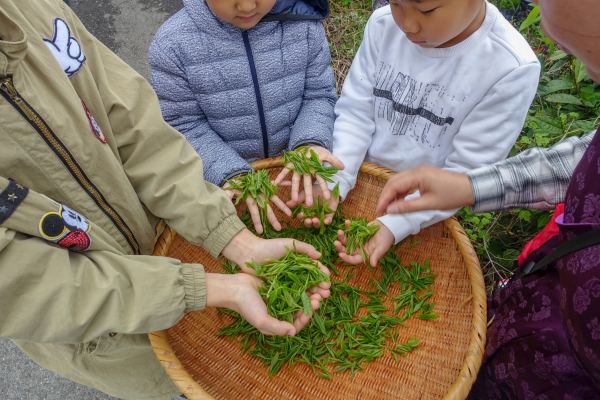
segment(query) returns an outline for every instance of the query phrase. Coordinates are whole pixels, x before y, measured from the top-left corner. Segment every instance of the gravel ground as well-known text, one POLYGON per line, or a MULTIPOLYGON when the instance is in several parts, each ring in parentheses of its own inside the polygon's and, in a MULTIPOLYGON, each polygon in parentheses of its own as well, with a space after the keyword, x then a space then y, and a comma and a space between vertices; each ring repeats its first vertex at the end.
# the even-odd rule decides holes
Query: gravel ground
MULTIPOLYGON (((182 7, 182 0, 67 0, 69 4, 87 28, 91 32, 100 40, 148 80, 150 73, 150 69, 147 62, 147 50, 156 31, 164 21, 182 7)), ((114 398, 93 389, 74 383, 38 366, 18 349, 10 340, 0 338, 0 400, 106 400, 114 398)))
POLYGON ((10 340, 0 338, 0 399, 5 400, 72 400, 108 400, 113 398, 94 389, 83 386, 66 379, 37 365, 17 348, 10 340))

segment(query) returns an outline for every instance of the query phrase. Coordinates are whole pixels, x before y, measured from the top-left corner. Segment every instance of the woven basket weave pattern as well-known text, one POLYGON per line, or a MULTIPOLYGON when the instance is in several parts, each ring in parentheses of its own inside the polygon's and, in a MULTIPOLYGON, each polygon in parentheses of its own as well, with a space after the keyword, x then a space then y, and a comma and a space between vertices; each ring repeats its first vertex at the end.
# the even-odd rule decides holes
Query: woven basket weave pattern
MULTIPOLYGON (((260 367, 259 359, 246 355, 240 356, 241 346, 236 339, 215 336, 219 329, 233 320, 213 309, 187 314, 179 323, 167 331, 151 334, 150 338, 161 362, 174 380, 190 399, 301 399, 305 398, 324 399, 465 399, 479 368, 485 332, 485 294, 477 260, 468 240, 455 220, 449 220, 426 229, 414 237, 412 247, 407 240, 397 249, 404 266, 411 261, 421 262, 426 258, 430 261, 432 272, 438 273, 433 288, 436 293, 432 298, 439 316, 436 321, 424 321, 413 318, 406 321, 407 327, 398 327, 398 343, 404 343, 414 336, 422 340, 421 345, 406 357, 400 357, 397 364, 387 350, 383 357, 370 363, 364 363, 365 370, 358 372, 350 381, 348 372, 334 375, 331 381, 316 377, 308 365, 296 362, 292 373, 288 374, 287 363, 274 378, 268 378, 268 368, 260 367)), ((391 174, 389 170, 365 163, 355 188, 342 204, 343 210, 352 215, 375 219, 375 205, 386 180, 391 174)), ((155 253, 179 259, 185 263, 202 263, 207 272, 223 272, 218 263, 204 250, 191 244, 167 230, 160 239, 155 253)), ((372 274, 364 265, 353 269, 358 275, 351 283, 363 289, 372 289, 369 285, 370 278, 381 279, 378 268, 372 274)), ((281 170, 281 159, 264 160, 254 167, 258 169, 269 168, 272 178, 281 170)), ((285 199, 289 194, 289 188, 280 188, 280 197, 285 199)), ((400 292, 397 285, 390 292, 391 298, 400 292)), ((349 267, 339 265, 342 278, 349 267)), ((246 207, 239 204, 238 215, 246 207)), ((386 306, 393 309, 393 304, 388 300, 386 306)), ((367 312, 361 309, 361 316, 367 312)))

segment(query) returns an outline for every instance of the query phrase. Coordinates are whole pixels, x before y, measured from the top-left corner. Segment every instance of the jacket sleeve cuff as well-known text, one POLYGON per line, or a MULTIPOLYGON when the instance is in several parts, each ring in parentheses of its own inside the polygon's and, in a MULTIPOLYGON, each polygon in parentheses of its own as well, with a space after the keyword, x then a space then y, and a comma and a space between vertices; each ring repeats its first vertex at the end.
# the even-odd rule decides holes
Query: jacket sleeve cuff
POLYGON ((385 215, 377 219, 386 226, 393 234, 395 239, 394 244, 397 244, 411 234, 415 234, 414 230, 410 223, 404 216, 400 215, 385 215))
POLYGON ((312 139, 310 140, 306 140, 295 144, 292 150, 295 150, 303 146, 311 146, 311 145, 324 147, 325 148, 327 149, 327 146, 322 142, 318 140, 312 139))
POLYGON ((184 300, 185 306, 184 313, 205 309, 206 303, 206 283, 204 267, 199 264, 182 264, 181 273, 183 280, 184 292, 184 300))
POLYGON ((232 214, 224 219, 219 225, 219 226, 212 231, 202 245, 213 257, 217 258, 223 249, 238 232, 239 232, 246 227, 236 214, 232 214))
POLYGON ((469 206, 472 213, 480 213, 502 209, 505 195, 505 189, 502 177, 499 171, 494 165, 491 165, 466 172, 466 174, 470 181, 472 188, 475 202, 473 206, 469 206))

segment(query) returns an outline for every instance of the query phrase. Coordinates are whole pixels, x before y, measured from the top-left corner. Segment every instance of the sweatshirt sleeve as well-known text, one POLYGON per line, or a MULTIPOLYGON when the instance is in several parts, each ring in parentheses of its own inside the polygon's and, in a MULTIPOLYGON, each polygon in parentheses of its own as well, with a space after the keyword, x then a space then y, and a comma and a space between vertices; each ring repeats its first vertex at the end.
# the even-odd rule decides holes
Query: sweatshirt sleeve
POLYGON ((165 219, 167 223, 190 242, 203 247, 214 256, 218 255, 224 247, 244 226, 237 216, 236 210, 227 195, 218 187, 204 180, 202 160, 182 135, 166 123, 162 117, 158 99, 148 82, 89 33, 69 8, 64 8, 72 22, 68 25, 75 28, 87 58, 87 65, 93 77, 93 92, 98 92, 105 109, 124 171, 140 200, 152 214, 165 219))
MULTIPOLYGON (((377 38, 372 16, 366 25, 362 43, 357 52, 343 86, 341 96, 335 107, 336 118, 333 133, 333 154, 343 162, 345 169, 339 172, 331 178, 335 182, 339 182, 340 194, 342 201, 355 185, 359 169, 372 142, 373 135, 375 131, 375 123, 373 109, 374 99, 373 92, 377 53, 377 38)), ((330 184, 330 190, 334 187, 336 183, 330 184)))
POLYGON ((292 128, 288 145, 288 150, 292 150, 304 145, 318 145, 332 150, 332 133, 335 119, 334 108, 337 98, 335 86, 335 79, 332 68, 330 67, 331 57, 328 43, 323 26, 320 22, 309 22, 308 29, 309 63, 306 73, 304 91, 300 110, 292 128))
POLYGON ((151 68, 151 85, 158 96, 163 117, 167 123, 184 135, 197 153, 202 159, 204 167, 204 179, 218 186, 223 186, 225 180, 252 170, 251 166, 228 144, 211 127, 204 112, 200 107, 189 84, 185 70, 181 67, 173 48, 161 46, 162 40, 157 36, 149 48, 149 61, 151 68))
MULTIPOLYGON (((509 153, 520 133, 530 105, 536 93, 540 68, 539 63, 529 63, 516 68, 498 81, 488 92, 480 102, 476 104, 464 120, 453 140, 454 151, 447 157, 442 168, 448 170, 458 172, 464 172, 504 160, 509 153)), ((387 215, 379 218, 393 233, 397 243, 411 234, 417 234, 421 229, 453 216, 458 209, 447 211, 432 210, 398 215, 387 215)))

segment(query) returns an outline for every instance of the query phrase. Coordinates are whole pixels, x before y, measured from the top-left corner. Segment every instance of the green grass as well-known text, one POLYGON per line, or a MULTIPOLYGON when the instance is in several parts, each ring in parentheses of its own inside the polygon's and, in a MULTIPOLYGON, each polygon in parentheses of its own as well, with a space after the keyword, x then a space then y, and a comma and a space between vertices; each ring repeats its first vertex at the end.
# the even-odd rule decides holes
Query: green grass
POLYGON ((332 67, 336 76, 336 84, 339 96, 344 79, 348 72, 354 57, 362 41, 364 28, 371 13, 371 1, 334 0, 330 2, 331 12, 330 16, 324 23, 325 28, 329 42, 332 58, 332 67))
MULTIPOLYGON (((521 133, 510 154, 514 155, 533 147, 548 147, 567 137, 578 136, 596 129, 600 121, 600 85, 589 78, 583 65, 575 58, 567 55, 545 37, 535 22, 523 29, 522 34, 536 52, 543 67, 540 77, 540 84, 521 133)), ((540 231, 552 217, 552 211, 546 211, 523 209, 504 212, 473 215, 466 208, 456 215, 471 238, 481 263, 488 293, 495 291, 498 280, 510 277, 517 266, 517 257, 524 245, 540 231)), ((330 44, 332 56, 332 66, 336 75, 338 94, 362 39, 363 31, 371 12, 371 1, 331 0, 331 16, 324 23, 330 44)), ((518 4, 519 0, 491 0, 501 8, 511 8, 518 4)), ((524 21, 513 21, 513 25, 518 29, 524 21)), ((537 18, 530 21, 537 22, 537 18)))

